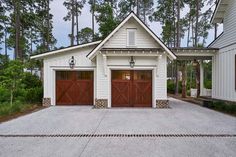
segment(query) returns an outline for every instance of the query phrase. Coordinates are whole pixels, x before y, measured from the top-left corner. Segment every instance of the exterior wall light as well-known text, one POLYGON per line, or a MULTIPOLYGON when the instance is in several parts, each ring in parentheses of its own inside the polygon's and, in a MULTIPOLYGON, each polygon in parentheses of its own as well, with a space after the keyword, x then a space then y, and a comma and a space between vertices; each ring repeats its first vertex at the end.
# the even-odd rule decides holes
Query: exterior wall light
POLYGON ((133 68, 135 64, 135 61, 133 56, 131 56, 130 59, 129 64, 130 62, 130 67, 133 68))
POLYGON ((76 63, 75 58, 74 60, 74 56, 72 56, 69 60, 69 65, 71 69, 73 69, 76 63))

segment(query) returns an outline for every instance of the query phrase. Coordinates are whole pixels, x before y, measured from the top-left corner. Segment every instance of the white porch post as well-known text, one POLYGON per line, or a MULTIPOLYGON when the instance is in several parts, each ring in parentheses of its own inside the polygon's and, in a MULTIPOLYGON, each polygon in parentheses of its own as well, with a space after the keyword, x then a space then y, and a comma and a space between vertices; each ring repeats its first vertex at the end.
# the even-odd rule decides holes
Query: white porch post
POLYGON ((204 73, 203 60, 201 60, 200 63, 200 96, 204 96, 204 73))

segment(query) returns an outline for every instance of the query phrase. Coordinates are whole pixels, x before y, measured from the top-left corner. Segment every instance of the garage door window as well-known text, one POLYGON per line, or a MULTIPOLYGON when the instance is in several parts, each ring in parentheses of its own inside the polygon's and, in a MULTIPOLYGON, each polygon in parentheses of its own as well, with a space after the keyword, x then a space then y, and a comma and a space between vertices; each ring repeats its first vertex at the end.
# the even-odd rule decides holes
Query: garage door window
POLYGON ((152 72, 150 71, 134 71, 134 80, 151 80, 152 78, 152 72))
POLYGON ((93 80, 93 73, 89 71, 80 71, 78 72, 77 73, 77 79, 80 80, 93 80))
POLYGON ((131 78, 131 76, 130 71, 113 71, 112 76, 112 80, 130 80, 131 78))
POLYGON ((68 71, 58 71, 56 74, 56 79, 59 80, 68 80, 72 78, 72 73, 68 71))

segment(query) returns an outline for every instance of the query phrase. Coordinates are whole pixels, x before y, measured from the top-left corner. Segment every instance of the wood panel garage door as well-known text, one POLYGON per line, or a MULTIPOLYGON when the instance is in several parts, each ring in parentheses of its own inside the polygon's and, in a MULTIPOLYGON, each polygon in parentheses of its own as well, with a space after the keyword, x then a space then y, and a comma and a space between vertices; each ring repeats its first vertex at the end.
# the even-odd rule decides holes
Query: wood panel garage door
POLYGON ((112 107, 152 107, 152 71, 142 70, 137 71, 133 70, 116 70, 112 71, 112 107))
POLYGON ((56 104, 59 105, 93 105, 93 72, 91 71, 57 71, 56 74, 56 104))

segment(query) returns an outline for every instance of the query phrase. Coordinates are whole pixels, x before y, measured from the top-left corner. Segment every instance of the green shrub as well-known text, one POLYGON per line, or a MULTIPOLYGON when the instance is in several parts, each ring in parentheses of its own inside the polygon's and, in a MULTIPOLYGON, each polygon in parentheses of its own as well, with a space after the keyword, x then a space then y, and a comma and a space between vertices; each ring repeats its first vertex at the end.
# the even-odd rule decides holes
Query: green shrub
POLYGON ((213 101, 213 103, 209 104, 207 107, 220 111, 227 113, 234 114, 236 114, 236 105, 235 103, 231 103, 222 101, 213 101))
POLYGON ((29 103, 41 103, 43 95, 43 88, 41 87, 36 87, 34 88, 30 88, 25 90, 25 101, 29 103))
POLYGON ((175 93, 175 84, 173 80, 167 80, 167 92, 173 94, 175 93))
POLYGON ((1 103, 0 106, 0 116, 4 116, 13 114, 19 112, 23 111, 24 110, 30 106, 31 105, 28 105, 24 104, 19 101, 15 101, 17 102, 14 102, 11 106, 10 103, 6 103, 5 101, 5 103, 1 103))
POLYGON ((26 88, 30 88, 41 87, 42 85, 42 83, 38 76, 34 75, 30 74, 32 73, 26 72, 25 72, 22 78, 21 82, 25 89, 26 88))
POLYGON ((1 103, 5 102, 10 101, 10 91, 7 89, 1 86, 0 87, 0 103, 1 103))
POLYGON ((178 84, 179 84, 178 88, 178 92, 181 93, 182 93, 182 81, 179 81, 178 84))
POLYGON ((212 81, 210 80, 205 80, 204 83, 204 87, 208 89, 212 89, 212 81))

